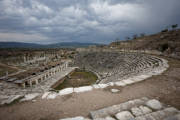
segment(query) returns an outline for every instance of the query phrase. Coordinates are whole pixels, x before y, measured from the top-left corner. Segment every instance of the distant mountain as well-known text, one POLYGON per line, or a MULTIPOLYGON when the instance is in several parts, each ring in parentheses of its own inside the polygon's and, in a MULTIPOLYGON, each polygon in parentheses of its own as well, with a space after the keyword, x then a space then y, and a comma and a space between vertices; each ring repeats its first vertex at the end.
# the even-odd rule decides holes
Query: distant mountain
POLYGON ((30 43, 16 42, 0 42, 0 48, 39 48, 44 47, 42 45, 38 44, 30 43))
POLYGON ((64 42, 53 44, 44 45, 32 43, 15 42, 0 42, 0 48, 74 48, 83 47, 87 47, 91 45, 100 45, 102 44, 92 43, 88 43, 72 42, 64 42))
POLYGON ((91 45, 99 45, 101 44, 93 43, 87 43, 73 42, 61 42, 63 43, 50 44, 45 47, 52 48, 74 48, 83 47, 87 47, 91 45))

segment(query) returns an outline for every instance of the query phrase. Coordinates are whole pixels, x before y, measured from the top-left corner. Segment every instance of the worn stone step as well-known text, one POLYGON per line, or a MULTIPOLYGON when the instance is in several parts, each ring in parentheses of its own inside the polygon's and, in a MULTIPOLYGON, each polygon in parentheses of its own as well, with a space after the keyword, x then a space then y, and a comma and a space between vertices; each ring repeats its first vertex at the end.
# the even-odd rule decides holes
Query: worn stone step
POLYGON ((116 105, 115 105, 105 108, 99 110, 93 111, 90 112, 90 116, 94 119, 99 118, 103 118, 107 116, 113 115, 119 112, 128 110, 134 107, 143 105, 149 100, 146 98, 142 98, 140 99, 130 100, 130 101, 116 105))
POLYGON ((166 118, 166 120, 177 120, 175 119, 170 119, 174 117, 170 117, 168 116, 173 116, 178 114, 179 112, 176 108, 172 107, 168 107, 170 108, 166 108, 162 110, 157 111, 147 114, 140 116, 135 118, 135 120, 162 120, 166 118))

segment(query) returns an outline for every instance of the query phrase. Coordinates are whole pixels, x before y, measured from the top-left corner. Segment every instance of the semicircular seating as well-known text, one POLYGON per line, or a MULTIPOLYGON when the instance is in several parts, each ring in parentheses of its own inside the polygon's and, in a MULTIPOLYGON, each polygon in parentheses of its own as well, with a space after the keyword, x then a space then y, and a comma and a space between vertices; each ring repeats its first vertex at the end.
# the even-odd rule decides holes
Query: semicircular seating
POLYGON ((164 63, 163 59, 150 55, 139 53, 134 53, 114 52, 80 52, 76 57, 74 62, 76 66, 85 69, 92 71, 98 74, 100 78, 99 83, 117 82, 118 81, 131 77, 132 77, 138 74, 144 74, 154 70, 159 69, 164 65, 164 63))

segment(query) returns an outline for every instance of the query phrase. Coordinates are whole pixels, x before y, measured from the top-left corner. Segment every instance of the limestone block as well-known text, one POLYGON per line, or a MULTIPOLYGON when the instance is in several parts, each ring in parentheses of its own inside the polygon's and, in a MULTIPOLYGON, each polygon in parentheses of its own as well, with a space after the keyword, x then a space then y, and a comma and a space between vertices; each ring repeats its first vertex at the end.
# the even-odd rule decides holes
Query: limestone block
POLYGON ((151 113, 151 114, 154 118, 158 120, 162 120, 166 115, 165 112, 164 112, 161 110, 156 112, 151 113))
POLYGON ((120 82, 115 82, 115 85, 118 86, 123 86, 121 87, 126 86, 126 85, 127 84, 122 81, 118 81, 120 82))
POLYGON ((99 89, 100 88, 98 84, 94 84, 92 87, 95 89, 99 89))
POLYGON ((109 116, 108 116, 104 118, 98 118, 92 120, 115 120, 115 119, 109 116))
POLYGON ((116 93, 120 91, 121 90, 115 89, 111 89, 112 94, 113 93, 116 93))
POLYGON ((98 84, 98 86, 102 89, 108 87, 108 84, 98 84))
POLYGON ((172 107, 168 107, 170 108, 166 108, 162 111, 167 115, 170 116, 178 113, 179 112, 176 108, 172 107))
POLYGON ((109 116, 108 116, 104 119, 107 120, 115 120, 115 119, 109 116))
POLYGON ((150 114, 146 114, 148 115, 145 115, 146 120, 157 120, 150 114))
POLYGON ((136 107, 132 107, 134 108, 131 108, 132 113, 137 117, 138 116, 143 115, 143 113, 140 108, 136 107))
POLYGON ((72 118, 58 119, 61 120, 85 120, 84 117, 80 116, 72 118))
POLYGON ((59 91, 59 95, 65 95, 73 93, 74 89, 73 91, 73 88, 66 88, 64 89, 59 91))
POLYGON ((54 99, 59 95, 56 93, 50 93, 47 97, 47 99, 54 99))
POLYGON ((143 114, 147 114, 152 112, 153 111, 149 108, 145 106, 141 106, 138 108, 140 108, 143 114))
POLYGON ((24 96, 24 98, 20 100, 21 102, 24 101, 29 101, 35 99, 38 95, 39 97, 39 93, 31 93, 33 94, 28 94, 24 96))
POLYGON ((180 114, 176 114, 178 115, 171 116, 164 119, 165 120, 180 120, 180 114))
POLYGON ((108 84, 107 82, 108 86, 114 86, 114 83, 113 82, 109 82, 108 84))
POLYGON ((143 116, 138 116, 140 117, 136 117, 135 120, 145 120, 147 119, 143 116))
POLYGON ((131 84, 136 82, 129 79, 127 79, 122 81, 123 82, 126 84, 131 84))
POLYGON ((42 95, 42 99, 44 99, 52 92, 46 92, 42 95))
POLYGON ((8 98, 8 99, 1 102, 1 105, 13 103, 12 102, 24 96, 20 95, 16 95, 14 96, 8 98))
POLYGON ((162 108, 162 106, 160 102, 157 100, 153 99, 146 102, 146 104, 147 106, 153 109, 158 110, 162 108))
POLYGON ((93 90, 93 87, 91 86, 84 86, 82 87, 74 88, 74 92, 78 93, 83 92, 85 92, 93 90))
POLYGON ((134 118, 134 116, 128 111, 124 111, 122 112, 118 113, 114 116, 119 120, 133 120, 134 118))

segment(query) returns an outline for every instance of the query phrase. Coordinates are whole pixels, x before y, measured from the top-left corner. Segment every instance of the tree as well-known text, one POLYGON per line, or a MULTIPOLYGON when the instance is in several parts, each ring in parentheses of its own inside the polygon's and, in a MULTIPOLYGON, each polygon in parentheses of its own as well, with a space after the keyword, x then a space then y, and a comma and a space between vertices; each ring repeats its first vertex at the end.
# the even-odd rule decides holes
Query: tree
POLYGON ((168 29, 165 29, 160 32, 168 32, 168 29))
POLYGON ((145 33, 141 33, 140 36, 143 37, 145 36, 145 33))
POLYGON ((178 24, 175 24, 171 26, 173 30, 177 28, 178 26, 178 24))
POLYGON ((134 34, 133 37, 133 39, 137 39, 138 35, 136 34, 134 34))
POLYGON ((129 38, 128 36, 124 39, 129 40, 130 40, 130 36, 129 38))

